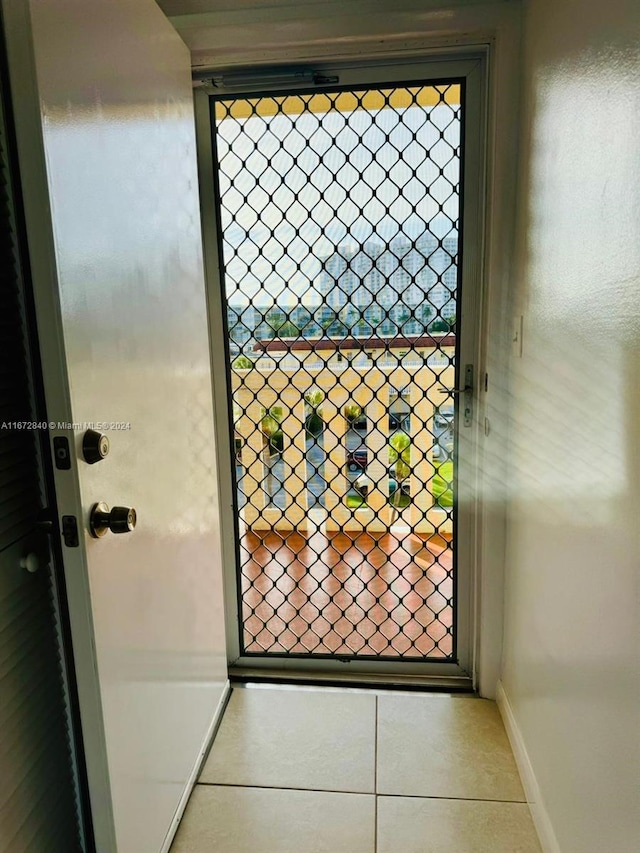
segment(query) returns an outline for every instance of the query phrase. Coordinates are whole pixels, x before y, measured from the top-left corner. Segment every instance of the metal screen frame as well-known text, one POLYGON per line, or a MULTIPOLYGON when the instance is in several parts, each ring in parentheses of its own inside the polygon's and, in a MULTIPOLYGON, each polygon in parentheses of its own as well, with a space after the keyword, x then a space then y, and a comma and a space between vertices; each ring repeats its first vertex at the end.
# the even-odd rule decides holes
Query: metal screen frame
MULTIPOLYGON (((196 117, 199 145, 201 196, 207 274, 216 423, 218 435, 218 472, 221 500, 222 544, 225 572, 226 617, 229 660, 233 673, 253 672, 331 678, 396 678, 400 681, 428 679, 470 685, 474 670, 476 628, 474 621, 477 554, 478 503, 476 482, 477 450, 479 431, 477 380, 474 395, 474 418, 471 428, 456 428, 457 462, 455 470, 454 555, 455 638, 457 662, 414 659, 354 658, 347 660, 334 656, 265 653, 241 655, 239 636, 242 624, 237 565, 238 537, 232 446, 233 433, 230 384, 227 376, 228 352, 224 300, 224 289, 216 200, 210 187, 217 186, 212 145, 212 128, 208 93, 196 92, 196 117)), ((339 82, 323 86, 265 85, 227 91, 218 87, 216 97, 257 97, 264 94, 322 91, 406 84, 436 84, 454 81, 463 83, 463 122, 464 158, 462 166, 460 212, 464 230, 460 231, 459 307, 465 318, 456 348, 456 387, 460 387, 460 369, 465 364, 474 364, 476 377, 481 373, 479 360, 482 293, 482 254, 485 140, 486 61, 483 53, 476 53, 463 59, 404 60, 313 66, 322 77, 339 75, 339 82)))

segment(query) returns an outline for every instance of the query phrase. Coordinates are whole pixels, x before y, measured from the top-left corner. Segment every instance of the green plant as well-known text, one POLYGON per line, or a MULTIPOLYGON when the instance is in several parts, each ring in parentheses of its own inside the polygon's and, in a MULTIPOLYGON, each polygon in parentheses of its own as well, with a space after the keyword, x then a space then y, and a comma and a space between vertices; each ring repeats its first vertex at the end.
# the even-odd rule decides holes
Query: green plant
POLYGON ((313 409, 317 409, 324 399, 324 392, 318 389, 314 389, 305 393, 304 398, 306 403, 313 409))
POLYGON ((284 435, 280 425, 283 417, 281 406, 274 406, 267 410, 262 407, 262 414, 260 426, 266 446, 268 446, 270 455, 284 452, 284 435))
POLYGON ((324 422, 320 405, 325 397, 324 392, 318 389, 314 389, 305 393, 304 397, 307 410, 307 415, 305 421, 305 428, 308 435, 314 438, 319 436, 322 432, 324 428, 324 422))
POLYGON ((285 317, 284 313, 278 310, 274 310, 267 314, 265 318, 266 323, 270 326, 274 333, 278 331, 285 321, 285 317))
POLYGON ((353 402, 345 404, 343 411, 344 416, 348 423, 351 424, 361 416, 363 412, 362 407, 358 404, 353 402))
POLYGON ((399 458, 398 458, 392 466, 392 472, 397 480, 401 482, 409 476, 411 472, 410 466, 406 462, 399 458))
POLYGON ((335 313, 334 316, 322 318, 319 324, 322 330, 326 332, 333 323, 336 318, 335 313))
POLYGON ((239 355, 233 363, 233 368, 237 370, 242 370, 251 369, 253 366, 253 362, 248 357, 244 355, 239 355))
POLYGON ((425 302, 420 306, 419 313, 420 319, 423 324, 427 325, 434 313, 432 306, 425 302))
POLYGON ((294 338, 299 336, 300 332, 299 328, 291 321, 287 320, 279 327, 278 332, 278 336, 281 338, 294 338))
POLYGON ((297 325, 290 320, 281 310, 273 310, 265 317, 265 321, 268 327, 265 336, 271 339, 277 335, 281 338, 290 337, 296 337, 300 335, 300 330, 297 325))
POLYGON ((320 412, 313 411, 305 418, 305 429, 308 435, 314 438, 318 436, 322 433, 324 426, 324 422, 320 412))

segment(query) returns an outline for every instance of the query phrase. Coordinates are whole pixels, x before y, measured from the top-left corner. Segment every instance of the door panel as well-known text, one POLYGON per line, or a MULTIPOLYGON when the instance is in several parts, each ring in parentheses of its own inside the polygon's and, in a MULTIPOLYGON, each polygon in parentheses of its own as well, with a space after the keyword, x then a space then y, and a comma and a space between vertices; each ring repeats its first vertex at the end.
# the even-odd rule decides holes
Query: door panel
POLYGON ((78 518, 80 547, 64 547, 71 619, 98 849, 135 853, 161 850, 207 738, 227 681, 208 336, 203 278, 189 53, 153 2, 94 2, 91 6, 72 0, 28 3, 30 22, 12 9, 14 67, 24 75, 26 62, 39 95, 40 113, 35 117, 33 97, 21 112, 22 156, 32 155, 26 208, 32 252, 39 251, 34 276, 50 420, 76 425, 76 429, 55 429, 52 436, 67 435, 72 445, 72 469, 55 472, 60 514, 78 518), (139 522, 133 533, 94 540, 86 533, 89 510, 96 501, 136 507, 139 522), (82 433, 88 422, 110 437, 110 454, 92 466, 82 460, 82 433), (42 161, 27 135, 39 125, 46 176, 37 170, 42 161), (50 222, 41 212, 48 195, 50 222), (33 39, 33 56, 27 56, 27 38, 33 39))

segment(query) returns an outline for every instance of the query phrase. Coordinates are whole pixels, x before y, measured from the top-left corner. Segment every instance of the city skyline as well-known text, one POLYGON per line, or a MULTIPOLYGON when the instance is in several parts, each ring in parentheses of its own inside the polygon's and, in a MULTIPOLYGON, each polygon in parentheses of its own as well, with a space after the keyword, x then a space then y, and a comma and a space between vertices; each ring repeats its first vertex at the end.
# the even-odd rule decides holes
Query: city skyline
MULTIPOLYGON (((311 308, 321 306, 327 295, 327 285, 323 282, 333 259, 339 257, 351 262, 351 267, 354 273, 352 262, 360 254, 375 260, 368 272, 381 275, 380 283, 383 288, 385 275, 403 270, 415 280, 422 271, 426 272, 428 264, 417 270, 415 266, 415 260, 406 257, 412 250, 426 257, 419 250, 429 243, 428 257, 439 250, 452 259, 450 263, 440 257, 438 265, 431 262, 431 269, 436 275, 440 274, 450 289, 455 289, 457 270, 458 234, 454 227, 446 238, 438 239, 422 222, 423 228, 418 237, 411 239, 403 233, 398 233, 389 242, 375 233, 360 242, 355 235, 349 234, 323 257, 316 258, 318 271, 312 280, 306 280, 307 288, 300 294, 292 290, 287 294, 288 300, 281 292, 276 300, 268 291, 258 292, 252 298, 236 287, 227 294, 227 303, 236 308, 243 308, 253 304, 262 308, 286 305, 289 309, 301 305, 311 308), (387 253, 391 254, 402 261, 393 271, 385 270, 379 259, 387 253), (437 265, 442 269, 436 270, 437 265)), ((340 276, 349 271, 346 266, 340 272, 340 276)), ((395 292, 403 292, 395 288, 395 292)))
POLYGON ((231 348, 234 354, 253 352, 255 343, 277 337, 300 337, 309 338, 354 336, 361 338, 375 335, 379 337, 418 336, 427 333, 438 319, 448 325, 456 312, 458 235, 439 241, 428 232, 415 242, 396 238, 388 245, 376 240, 369 240, 362 245, 347 240, 322 261, 322 271, 312 283, 313 299, 288 305, 281 302, 262 305, 255 302, 227 303, 227 319, 231 348))

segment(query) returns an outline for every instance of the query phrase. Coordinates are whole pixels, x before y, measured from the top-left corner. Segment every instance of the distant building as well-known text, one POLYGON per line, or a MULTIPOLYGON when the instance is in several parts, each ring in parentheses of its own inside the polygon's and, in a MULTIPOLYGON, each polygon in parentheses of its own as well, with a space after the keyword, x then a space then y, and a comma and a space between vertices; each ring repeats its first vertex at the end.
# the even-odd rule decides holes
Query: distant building
POLYGON ((338 246, 330 256, 321 261, 322 269, 306 297, 306 303, 262 307, 229 301, 227 312, 231 355, 254 353, 256 342, 279 338, 391 338, 427 335, 434 320, 447 320, 455 315, 458 260, 458 236, 450 236, 439 242, 430 232, 414 240, 398 236, 387 244, 375 236, 361 244, 350 238, 338 246))
POLYGON ((447 319, 456 314, 455 302, 457 282, 457 236, 446 237, 441 243, 429 233, 412 242, 407 238, 395 238, 387 245, 373 238, 360 245, 350 240, 338 246, 335 252, 323 262, 323 271, 315 284, 322 300, 319 321, 329 336, 351 335, 362 337, 378 334, 383 337, 423 334, 436 317, 447 319))

